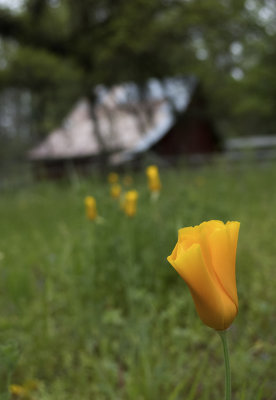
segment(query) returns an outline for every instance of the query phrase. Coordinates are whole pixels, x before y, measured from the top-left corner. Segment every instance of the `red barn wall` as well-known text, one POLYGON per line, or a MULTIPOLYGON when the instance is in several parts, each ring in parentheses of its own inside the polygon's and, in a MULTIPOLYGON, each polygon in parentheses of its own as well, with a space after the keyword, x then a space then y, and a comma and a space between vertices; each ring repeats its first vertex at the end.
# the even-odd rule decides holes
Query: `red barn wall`
POLYGON ((153 150, 161 155, 170 156, 184 154, 190 155, 195 154, 205 154, 220 150, 219 149, 219 138, 209 117, 207 114, 207 103, 200 86, 199 86, 194 94, 191 102, 184 115, 179 117, 178 121, 170 131, 154 146, 153 150))

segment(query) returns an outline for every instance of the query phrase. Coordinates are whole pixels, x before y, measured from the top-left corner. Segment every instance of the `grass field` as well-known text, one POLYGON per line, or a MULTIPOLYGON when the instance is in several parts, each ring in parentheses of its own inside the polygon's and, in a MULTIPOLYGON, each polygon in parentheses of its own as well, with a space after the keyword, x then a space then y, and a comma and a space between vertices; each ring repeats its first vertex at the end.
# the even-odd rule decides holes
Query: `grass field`
POLYGON ((38 386, 28 397, 37 400, 222 400, 224 395, 224 369, 222 349, 218 335, 199 321, 187 286, 166 260, 176 243, 178 227, 198 224, 208 219, 237 220, 241 222, 237 256, 237 281, 240 307, 238 315, 229 333, 232 373, 233 400, 276 400, 276 314, 275 310, 276 298, 276 164, 258 166, 241 164, 234 167, 221 164, 193 170, 186 169, 161 171, 162 193, 156 204, 150 201, 144 173, 134 174, 134 187, 139 191, 138 212, 134 219, 127 218, 119 208, 118 203, 110 197, 106 177, 94 177, 89 180, 74 179, 68 184, 43 183, 20 190, 0 193, 0 354, 1 400, 10 398, 7 389, 10 384, 26 385, 29 381, 36 381, 38 386), (104 221, 98 224, 85 219, 83 199, 86 195, 94 195, 97 200, 99 213, 104 221))

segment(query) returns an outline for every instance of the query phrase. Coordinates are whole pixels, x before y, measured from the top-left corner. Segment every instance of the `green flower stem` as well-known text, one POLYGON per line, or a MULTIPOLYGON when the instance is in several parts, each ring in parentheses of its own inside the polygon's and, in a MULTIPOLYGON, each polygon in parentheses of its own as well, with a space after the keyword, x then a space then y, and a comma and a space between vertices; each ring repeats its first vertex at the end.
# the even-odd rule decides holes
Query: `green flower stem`
POLYGON ((231 400, 231 373, 229 356, 227 340, 227 331, 225 330, 223 331, 217 331, 222 341, 224 354, 225 366, 225 400, 231 400))

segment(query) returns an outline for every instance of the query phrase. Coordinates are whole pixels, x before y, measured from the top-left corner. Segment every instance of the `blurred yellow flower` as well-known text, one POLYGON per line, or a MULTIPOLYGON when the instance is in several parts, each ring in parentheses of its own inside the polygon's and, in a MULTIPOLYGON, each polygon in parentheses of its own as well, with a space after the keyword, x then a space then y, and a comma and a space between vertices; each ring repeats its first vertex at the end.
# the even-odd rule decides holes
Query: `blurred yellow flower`
POLYGON ((111 197, 115 199, 119 198, 121 194, 122 189, 120 185, 118 184, 112 184, 110 190, 111 197))
POLYGON ((87 196, 85 199, 86 215, 89 220, 94 220, 96 219, 98 214, 97 213, 96 201, 94 197, 90 196, 87 196))
POLYGON ((123 179, 123 184, 126 186, 131 186, 133 184, 133 180, 132 176, 128 175, 125 175, 123 179))
POLYGON ((26 398, 28 395, 28 390, 22 386, 20 385, 12 384, 14 385, 10 385, 9 390, 12 395, 19 398, 26 398))
POLYGON ((136 213, 137 209, 137 205, 138 193, 136 190, 130 190, 132 191, 128 191, 125 196, 124 209, 126 215, 130 217, 133 217, 136 213))
POLYGON ((167 259, 187 284, 193 297, 197 312, 202 321, 208 326, 217 330, 225 330, 230 326, 237 314, 238 310, 238 301, 235 272, 236 252, 240 222, 228 222, 225 224, 221 221, 211 220, 213 221, 204 222, 197 226, 184 228, 180 229, 178 233, 178 241, 172 253, 167 259))
POLYGON ((25 382, 23 386, 21 385, 10 385, 9 390, 12 395, 12 398, 28 400, 31 400, 32 396, 32 393, 38 389, 39 387, 39 381, 35 380, 30 380, 25 382))
POLYGON ((114 184, 118 182, 119 180, 119 175, 117 173, 113 172, 112 172, 108 174, 108 181, 110 184, 114 184))
POLYGON ((148 186, 150 191, 153 192, 160 192, 161 188, 161 184, 160 180, 158 167, 154 165, 150 165, 152 166, 148 166, 146 170, 146 174, 148 179, 148 186))

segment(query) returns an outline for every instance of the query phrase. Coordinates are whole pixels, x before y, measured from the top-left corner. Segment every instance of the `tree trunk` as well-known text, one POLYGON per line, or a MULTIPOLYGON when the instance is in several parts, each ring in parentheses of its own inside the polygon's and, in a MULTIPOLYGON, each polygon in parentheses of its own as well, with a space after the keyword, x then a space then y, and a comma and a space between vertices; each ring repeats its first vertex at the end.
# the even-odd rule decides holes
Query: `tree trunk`
POLYGON ((94 125, 94 130, 93 132, 98 142, 99 148, 99 154, 100 158, 102 161, 106 160, 106 156, 108 151, 106 144, 102 137, 99 125, 98 117, 96 113, 95 106, 96 108, 96 99, 94 93, 90 93, 86 95, 89 103, 89 112, 94 125))

